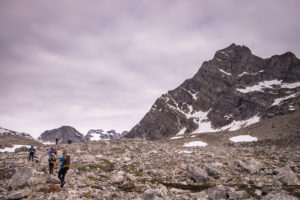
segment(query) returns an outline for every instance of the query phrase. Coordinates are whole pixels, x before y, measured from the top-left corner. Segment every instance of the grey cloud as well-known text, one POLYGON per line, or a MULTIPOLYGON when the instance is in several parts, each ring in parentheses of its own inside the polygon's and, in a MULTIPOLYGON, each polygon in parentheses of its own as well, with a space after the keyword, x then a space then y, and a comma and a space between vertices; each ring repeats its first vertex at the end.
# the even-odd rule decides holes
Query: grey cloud
POLYGON ((88 1, 61 1, 57 2, 28 0, 24 1, 12 1, 0 1, 0 94, 0 126, 30 133, 36 136, 45 130, 66 124, 74 126, 85 133, 91 128, 115 128, 120 131, 129 129, 137 123, 150 108, 157 97, 178 85, 198 71, 203 61, 211 59, 216 51, 229 45, 233 42, 249 46, 255 55, 265 57, 290 51, 300 55, 300 41, 298 35, 300 28, 298 20, 300 16, 299 12, 300 2, 296 0, 239 1, 235 0, 222 1, 196 0, 186 1, 176 0, 148 1, 144 0, 88 1))

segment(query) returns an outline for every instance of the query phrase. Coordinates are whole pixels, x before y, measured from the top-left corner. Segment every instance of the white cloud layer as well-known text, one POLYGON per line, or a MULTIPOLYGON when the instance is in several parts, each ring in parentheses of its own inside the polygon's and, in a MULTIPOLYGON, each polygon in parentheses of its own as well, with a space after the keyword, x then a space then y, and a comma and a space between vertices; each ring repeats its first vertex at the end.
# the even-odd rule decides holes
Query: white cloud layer
POLYGON ((146 0, 84 1, 61 1, 57 2, 28 0, 20 1, 0 1, 0 126, 14 130, 27 132, 36 137, 45 130, 65 125, 73 126, 85 134, 89 129, 100 128, 104 129, 129 130, 140 120, 159 96, 167 91, 176 87, 186 79, 192 77, 198 70, 202 62, 212 58, 216 50, 222 49, 233 43, 246 45, 258 56, 266 57, 291 51, 299 56, 300 48, 299 31, 300 1, 292 0, 240 1, 236 0, 220 1, 197 0, 185 1, 174 0, 150 1, 146 0))

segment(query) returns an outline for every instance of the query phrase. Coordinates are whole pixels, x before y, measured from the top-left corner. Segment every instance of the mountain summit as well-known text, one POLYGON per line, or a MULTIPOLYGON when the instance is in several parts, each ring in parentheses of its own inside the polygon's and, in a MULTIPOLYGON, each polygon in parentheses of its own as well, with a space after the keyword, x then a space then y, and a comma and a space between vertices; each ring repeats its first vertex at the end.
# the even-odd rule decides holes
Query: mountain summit
POLYGON ((150 110, 144 117, 125 137, 140 137, 152 140, 160 139, 175 135, 222 131, 233 131, 276 115, 280 115, 289 113, 299 109, 300 95, 300 60, 292 53, 288 52, 281 55, 276 55, 266 59, 253 55, 248 47, 233 44, 228 47, 216 52, 213 59, 208 61, 204 62, 198 72, 192 78, 185 81, 178 87, 172 90, 158 98, 150 110))
POLYGON ((56 138, 58 138, 60 139, 60 143, 65 144, 67 144, 69 139, 70 140, 75 143, 82 142, 86 142, 86 141, 83 134, 78 131, 74 128, 69 126, 63 126, 61 127, 56 129, 50 130, 48 130, 42 133, 40 137, 38 139, 44 143, 55 143, 56 138))

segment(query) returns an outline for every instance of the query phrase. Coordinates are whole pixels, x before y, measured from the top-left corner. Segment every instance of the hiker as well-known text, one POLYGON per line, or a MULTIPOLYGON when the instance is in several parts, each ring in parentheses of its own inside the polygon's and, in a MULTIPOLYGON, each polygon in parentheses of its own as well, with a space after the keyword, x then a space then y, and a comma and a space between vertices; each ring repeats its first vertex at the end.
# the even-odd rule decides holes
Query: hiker
POLYGON ((56 138, 56 146, 57 144, 59 139, 58 138, 57 136, 56 138))
POLYGON ((60 157, 59 161, 53 162, 51 163, 58 164, 60 161, 61 163, 61 167, 58 173, 58 178, 60 179, 61 183, 61 187, 63 187, 65 183, 65 176, 68 170, 69 170, 70 164, 70 157, 71 156, 67 155, 66 151, 64 151, 61 158, 60 157))
POLYGON ((48 154, 55 153, 53 154, 57 155, 57 149, 56 151, 55 147, 51 147, 51 148, 48 153, 48 154))
POLYGON ((53 174, 54 163, 52 162, 56 162, 55 154, 53 153, 52 152, 49 156, 49 160, 48 158, 49 164, 49 174, 53 174))
POLYGON ((73 142, 70 140, 68 140, 68 144, 71 144, 73 142))
POLYGON ((30 154, 29 152, 29 160, 28 158, 29 162, 31 158, 33 163, 33 159, 35 151, 35 150, 34 146, 31 146, 29 150, 30 154))

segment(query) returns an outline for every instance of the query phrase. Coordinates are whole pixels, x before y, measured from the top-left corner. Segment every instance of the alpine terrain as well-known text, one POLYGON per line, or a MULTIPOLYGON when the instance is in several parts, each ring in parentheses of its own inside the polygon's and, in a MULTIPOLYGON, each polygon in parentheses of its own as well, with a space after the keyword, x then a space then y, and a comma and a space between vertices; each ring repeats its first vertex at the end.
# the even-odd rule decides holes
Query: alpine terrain
MULTIPOLYGON (((66 126, 42 133, 40 138, 44 143, 35 144, 33 140, 27 145, 34 145, 36 149, 33 161, 28 161, 29 151, 24 147, 5 152, 0 150, 0 199, 53 200, 76 200, 80 199, 113 200, 225 200, 298 200, 300 196, 300 81, 300 61, 291 52, 265 59, 253 55, 247 47, 232 44, 228 48, 218 51, 212 60, 205 62, 193 78, 187 80, 177 88, 159 97, 141 122, 122 138, 111 140, 107 140, 121 135, 114 131, 90 130, 85 137, 74 128, 66 126), (61 168, 61 164, 55 164, 53 175, 49 173, 48 151, 54 145, 44 145, 48 142, 55 142, 56 137, 62 138, 61 142, 54 146, 58 149, 57 159, 66 151, 70 158, 69 169, 61 168), (59 170, 67 170, 65 181, 62 186, 58 178, 59 170), (66 145, 68 139, 74 142, 66 145)), ((5 144, 6 138, 1 136, 1 144, 5 144)))
POLYGON ((129 138, 138 137, 153 140, 165 138, 176 135, 191 134, 222 131, 232 131, 266 119, 274 116, 287 114, 299 109, 300 103, 300 61, 293 53, 289 52, 279 55, 275 55, 270 58, 264 59, 252 54, 249 48, 233 44, 228 47, 216 52, 213 59, 203 63, 199 70, 192 78, 185 81, 178 87, 172 90, 158 98, 150 110, 144 117, 125 137, 129 138))

